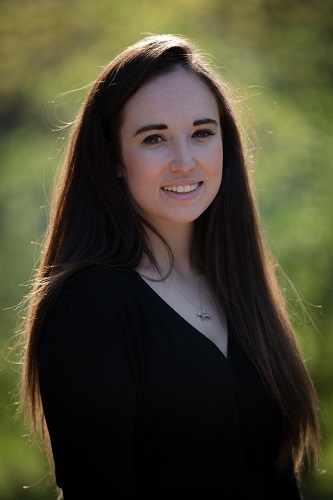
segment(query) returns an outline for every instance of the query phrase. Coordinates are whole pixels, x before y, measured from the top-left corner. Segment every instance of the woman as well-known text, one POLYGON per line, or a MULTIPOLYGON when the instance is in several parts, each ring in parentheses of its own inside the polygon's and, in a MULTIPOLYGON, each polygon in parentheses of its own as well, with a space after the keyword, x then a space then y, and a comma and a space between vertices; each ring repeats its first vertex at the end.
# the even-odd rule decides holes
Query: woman
POLYGON ((192 44, 178 36, 150 36, 124 51, 109 64, 95 82, 77 118, 69 142, 66 160, 52 203, 49 229, 39 273, 31 296, 23 386, 34 423, 44 416, 51 442, 57 482, 66 500, 75 498, 150 499, 182 498, 195 499, 300 499, 296 478, 305 453, 318 448, 319 434, 316 416, 316 395, 296 344, 259 232, 256 211, 249 184, 245 150, 226 85, 207 65, 192 44))

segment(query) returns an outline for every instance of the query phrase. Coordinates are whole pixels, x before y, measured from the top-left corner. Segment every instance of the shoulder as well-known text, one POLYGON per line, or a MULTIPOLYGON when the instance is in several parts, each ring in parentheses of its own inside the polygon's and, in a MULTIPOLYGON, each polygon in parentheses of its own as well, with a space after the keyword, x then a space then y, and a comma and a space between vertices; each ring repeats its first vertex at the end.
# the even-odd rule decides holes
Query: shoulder
POLYGON ((88 351, 92 338, 98 339, 104 346, 121 338, 125 339, 128 332, 132 332, 138 306, 131 291, 135 285, 136 279, 136 272, 123 272, 117 271, 107 266, 94 265, 82 269, 73 274, 65 280, 47 312, 42 325, 42 330, 40 338, 41 344, 48 338, 48 345, 51 341, 58 346, 62 343, 66 345, 73 344, 73 351, 78 349, 79 344, 81 351, 87 343, 88 351))
POLYGON ((87 329, 87 325, 93 324, 109 328, 112 323, 113 330, 120 324, 122 328, 129 323, 129 318, 136 314, 137 301, 132 299, 137 282, 136 272, 121 272, 104 265, 93 265, 81 269, 66 278, 51 301, 45 317, 46 326, 56 326, 62 329, 72 328, 76 325, 87 329))
POLYGON ((60 297, 72 296, 91 302, 100 304, 107 301, 108 303, 121 300, 128 299, 135 286, 136 273, 128 271, 117 271, 106 265, 93 265, 80 270, 68 277, 61 288, 60 297))

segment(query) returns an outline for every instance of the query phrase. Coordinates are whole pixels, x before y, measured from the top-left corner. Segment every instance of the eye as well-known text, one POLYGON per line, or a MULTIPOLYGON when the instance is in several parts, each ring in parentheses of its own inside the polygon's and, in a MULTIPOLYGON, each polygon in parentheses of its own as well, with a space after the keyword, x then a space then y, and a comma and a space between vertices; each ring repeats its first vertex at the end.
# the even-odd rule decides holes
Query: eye
POLYGON ((198 130, 195 132, 194 133, 192 137, 204 138, 215 135, 211 130, 204 129, 202 130, 198 130))
POLYGON ((158 144, 164 140, 160 135, 154 134, 152 135, 150 135, 143 140, 141 144, 156 145, 158 144))

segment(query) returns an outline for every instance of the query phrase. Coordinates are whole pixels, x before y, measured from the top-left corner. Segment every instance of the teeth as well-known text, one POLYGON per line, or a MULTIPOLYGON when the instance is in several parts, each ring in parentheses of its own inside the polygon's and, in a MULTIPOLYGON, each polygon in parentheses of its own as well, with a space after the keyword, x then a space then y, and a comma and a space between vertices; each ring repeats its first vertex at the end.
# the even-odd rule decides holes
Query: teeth
POLYGON ((163 187, 163 190, 176 192, 179 193, 185 193, 193 191, 199 186, 199 183, 195 183, 195 184, 180 186, 167 186, 163 187))

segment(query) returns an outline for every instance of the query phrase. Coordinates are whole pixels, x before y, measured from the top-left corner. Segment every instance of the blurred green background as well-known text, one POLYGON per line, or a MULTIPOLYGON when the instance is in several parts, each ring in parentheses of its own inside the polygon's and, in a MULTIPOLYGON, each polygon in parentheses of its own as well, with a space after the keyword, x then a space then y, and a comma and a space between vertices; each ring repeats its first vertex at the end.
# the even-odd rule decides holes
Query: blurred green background
POLYGON ((17 370, 11 348, 21 314, 15 307, 29 290, 25 285, 30 278, 39 249, 38 245, 47 221, 47 202, 51 183, 61 158, 66 130, 59 130, 59 125, 69 122, 82 100, 86 89, 63 93, 88 86, 106 63, 124 47, 134 42, 147 33, 179 33, 190 37, 207 53, 213 54, 212 60, 224 77, 239 90, 252 114, 258 138, 253 160, 253 173, 266 240, 300 294, 313 322, 303 313, 287 282, 282 282, 304 356, 314 379, 322 404, 323 446, 320 470, 305 475, 304 500, 333 499, 333 335, 332 253, 333 243, 332 219, 333 197, 331 183, 333 179, 332 160, 333 105, 332 96, 333 66, 333 12, 331 0, 170 0, 166 2, 125 0, 121 1, 93 0, 1 0, 0 87, 0 245, 1 249, 0 386, 0 499, 52 499, 55 494, 48 482, 46 460, 27 437, 21 421, 15 423, 17 370))

